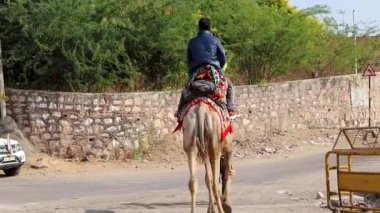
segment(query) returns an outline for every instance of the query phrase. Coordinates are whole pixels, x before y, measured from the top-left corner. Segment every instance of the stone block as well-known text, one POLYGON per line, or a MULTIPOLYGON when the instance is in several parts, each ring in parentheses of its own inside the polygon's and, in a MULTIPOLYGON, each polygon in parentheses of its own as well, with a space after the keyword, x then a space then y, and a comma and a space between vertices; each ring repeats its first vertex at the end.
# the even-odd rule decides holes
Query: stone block
POLYGON ((154 119, 153 126, 153 127, 157 129, 161 129, 163 127, 163 123, 162 123, 161 119, 156 119, 155 121, 154 119))
POLYGON ((243 119, 243 126, 249 125, 251 122, 251 121, 247 119, 243 119))
POLYGON ((22 132, 27 133, 31 133, 31 128, 29 127, 24 127, 22 130, 22 132))
POLYGON ((136 152, 132 149, 126 149, 124 153, 125 153, 125 158, 128 159, 134 159, 135 153, 136 152))
POLYGON ((128 99, 124 101, 124 105, 127 106, 132 106, 133 104, 133 99, 128 99))
POLYGON ((116 150, 115 148, 115 159, 118 160, 125 160, 126 156, 124 151, 125 150, 121 148, 117 148, 116 150))
POLYGON ((110 134, 106 132, 105 132, 100 135, 100 136, 105 139, 106 139, 110 138, 110 134))
POLYGON ((101 140, 97 139, 96 139, 94 145, 93 144, 94 148, 96 148, 103 149, 104 147, 103 142, 101 140))
POLYGON ((83 106, 83 110, 86 111, 91 111, 92 110, 92 106, 83 106))
POLYGON ((76 103, 80 103, 83 104, 87 106, 91 106, 92 104, 92 100, 89 98, 84 99, 86 100, 76 99, 79 101, 76 103))
POLYGON ((53 117, 58 118, 62 117, 62 113, 59 111, 53 111, 52 114, 53 117))
POLYGON ((106 128, 106 131, 111 132, 116 132, 118 130, 118 126, 110 126, 106 128))
POLYGON ((111 157, 111 155, 109 151, 105 150, 104 149, 101 153, 100 157, 105 160, 109 160, 111 157))
POLYGON ((55 103, 50 102, 48 105, 48 107, 50 110, 54 110, 58 109, 58 105, 55 103))
MULTIPOLYGON (((113 100, 112 103, 112 105, 116 105, 119 106, 123 105, 123 101, 119 100, 113 100)), ((119 96, 118 98, 120 98, 119 96)))
POLYGON ((133 101, 135 106, 141 106, 143 102, 142 98, 139 97, 135 97, 133 101))
POLYGON ((83 107, 83 105, 74 105, 74 109, 78 111, 80 111, 84 110, 83 107))
POLYGON ((113 123, 113 119, 111 118, 106 118, 103 120, 104 124, 109 125, 113 123))
POLYGON ((132 107, 132 108, 131 112, 136 113, 141 112, 141 108, 139 107, 136 106, 132 107))
POLYGON ((43 100, 44 99, 40 96, 36 96, 38 97, 35 97, 34 101, 35 99, 35 102, 39 103, 37 102, 42 102, 43 100))
POLYGON ((103 107, 97 106, 95 108, 94 106, 94 111, 102 111, 105 109, 103 107))
POLYGON ((120 123, 122 121, 122 117, 118 116, 116 118, 115 116, 115 121, 116 123, 120 123))
POLYGON ((61 144, 59 140, 49 140, 47 144, 48 144, 48 147, 47 148, 52 150, 56 150, 60 147, 60 143, 61 144))
POLYGON ((73 110, 74 109, 74 105, 66 105, 68 104, 64 105, 64 109, 67 110, 73 110))
POLYGON ((67 148, 66 155, 66 157, 71 158, 82 159, 83 157, 83 151, 81 146, 80 145, 72 144, 67 148))
POLYGON ((87 144, 82 146, 84 155, 87 156, 87 155, 91 155, 91 152, 92 148, 91 144, 87 144))
POLYGON ((114 112, 121 111, 122 110, 122 106, 112 105, 109 107, 109 111, 114 112))
POLYGON ((34 125, 37 127, 45 127, 46 126, 45 122, 41 119, 38 118, 34 120, 34 125))
POLYGON ((25 96, 21 94, 17 94, 18 100, 18 102, 25 102, 26 98, 25 96))
POLYGON ((86 127, 91 125, 94 121, 92 118, 88 118, 84 119, 81 123, 81 125, 87 126, 86 127))
POLYGON ((46 112, 44 112, 42 113, 42 117, 45 121, 46 120, 50 117, 50 113, 46 112))
POLYGON ((104 129, 104 127, 103 126, 98 124, 94 124, 93 126, 92 124, 92 131, 94 134, 98 134, 102 132, 104 129))
POLYGON ((51 134, 49 133, 44 133, 42 136, 43 141, 44 140, 48 140, 51 139, 51 134))
POLYGON ((39 109, 47 109, 48 107, 47 103, 41 102, 43 103, 38 103, 37 106, 39 109))
POLYGON ((96 158, 100 158, 100 157, 102 154, 102 149, 93 149, 90 151, 90 155, 94 156, 96 158))

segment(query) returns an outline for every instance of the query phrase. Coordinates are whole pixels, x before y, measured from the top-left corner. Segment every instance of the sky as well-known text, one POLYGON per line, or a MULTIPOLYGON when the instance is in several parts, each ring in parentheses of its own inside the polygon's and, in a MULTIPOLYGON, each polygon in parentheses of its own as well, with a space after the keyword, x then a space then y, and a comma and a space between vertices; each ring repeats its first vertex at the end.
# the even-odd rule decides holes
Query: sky
POLYGON ((355 10, 354 17, 355 15, 355 23, 359 26, 361 25, 374 24, 378 26, 380 25, 380 0, 289 0, 290 4, 300 9, 311 7, 315 5, 327 5, 331 10, 333 16, 339 24, 340 23, 344 22, 348 24, 352 25, 353 21, 353 10, 355 10), (341 14, 342 11, 345 14, 341 14))

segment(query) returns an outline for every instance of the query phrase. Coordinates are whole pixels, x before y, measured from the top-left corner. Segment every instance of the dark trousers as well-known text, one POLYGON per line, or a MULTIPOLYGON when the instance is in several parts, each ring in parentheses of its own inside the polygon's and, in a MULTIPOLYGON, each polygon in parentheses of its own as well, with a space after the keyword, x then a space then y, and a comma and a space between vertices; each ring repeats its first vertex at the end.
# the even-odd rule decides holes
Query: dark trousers
MULTIPOLYGON (((228 85, 227 92, 226 96, 227 108, 228 111, 232 111, 235 110, 234 101, 235 97, 234 94, 233 85, 229 78, 225 77, 226 80, 228 85)), ((186 103, 186 97, 188 97, 190 95, 188 90, 184 89, 181 94, 180 101, 178 107, 178 111, 177 109, 178 113, 186 103)))

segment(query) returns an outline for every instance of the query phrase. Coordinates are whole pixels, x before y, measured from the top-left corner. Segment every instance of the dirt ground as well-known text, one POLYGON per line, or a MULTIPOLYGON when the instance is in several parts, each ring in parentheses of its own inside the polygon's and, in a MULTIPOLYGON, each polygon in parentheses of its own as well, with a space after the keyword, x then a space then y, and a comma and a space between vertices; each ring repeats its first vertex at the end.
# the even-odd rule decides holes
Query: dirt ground
MULTIPOLYGON (((88 162, 83 162, 75 160, 65 159, 59 159, 48 156, 44 154, 37 154, 30 158, 24 167, 23 175, 30 175, 67 174, 99 172, 133 168, 142 170, 156 168, 175 168, 187 165, 187 160, 180 139, 181 134, 177 132, 177 135, 167 140, 160 141, 154 144, 150 144, 143 150, 141 154, 134 159, 127 159, 123 161, 109 160, 95 160, 88 162), (32 164, 41 160, 49 168, 37 169, 30 168, 32 164)), ((309 129, 295 132, 274 133, 256 136, 249 140, 240 141, 234 140, 234 148, 233 153, 234 162, 244 163, 259 159, 267 159, 286 158, 290 156, 310 150, 315 150, 320 148, 324 149, 332 147, 339 132, 334 129, 321 129, 313 130, 309 129)))
MULTIPOLYGON (((299 175, 274 181, 266 181, 259 183, 250 180, 254 175, 240 173, 247 168, 255 168, 261 165, 271 165, 293 159, 299 159, 294 162, 301 162, 305 158, 316 153, 323 158, 323 153, 330 149, 338 134, 338 130, 324 130, 305 130, 296 132, 276 133, 254 137, 250 140, 242 141, 234 141, 234 163, 239 173, 238 180, 233 183, 231 197, 234 212, 245 213, 255 212, 264 213, 276 212, 285 213, 295 212, 318 213, 331 212, 325 208, 325 199, 317 199, 316 195, 318 191, 324 192, 324 171, 305 172, 299 175)), ((23 169, 21 176, 28 179, 48 178, 61 178, 69 183, 69 180, 80 181, 96 181, 106 175, 110 180, 124 178, 125 173, 121 174, 120 171, 131 171, 128 175, 129 180, 144 181, 149 185, 149 177, 155 176, 158 180, 175 176, 186 182, 187 174, 187 163, 181 142, 174 142, 169 140, 150 145, 137 159, 122 161, 101 161, 81 162, 51 158, 45 155, 39 154, 30 159, 23 169), (44 162, 48 168, 38 169, 31 168, 31 164, 39 161, 44 162)), ((12 207, 14 211, 7 212, 29 212, 41 213, 45 212, 70 213, 118 213, 185 212, 189 212, 189 193, 186 186, 178 188, 170 188, 150 191, 150 190, 114 195, 110 194, 78 197, 71 199, 56 200, 52 202, 30 203, 12 207)), ((199 187, 198 208, 199 212, 206 212, 207 206, 207 191, 201 178, 199 187)), ((0 212, 2 207, 0 202, 0 212)))

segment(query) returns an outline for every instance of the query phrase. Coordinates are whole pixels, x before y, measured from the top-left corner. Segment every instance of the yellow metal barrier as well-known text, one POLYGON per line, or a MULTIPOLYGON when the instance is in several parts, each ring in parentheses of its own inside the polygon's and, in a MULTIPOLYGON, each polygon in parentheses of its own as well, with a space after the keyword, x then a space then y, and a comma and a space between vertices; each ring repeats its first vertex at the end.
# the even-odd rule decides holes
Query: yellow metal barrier
POLYGON ((378 139, 380 132, 380 127, 368 127, 364 128, 345 128, 341 130, 335 143, 332 150, 326 153, 325 158, 325 164, 327 203, 328 207, 334 212, 380 212, 380 206, 372 206, 368 205, 364 202, 357 202, 354 198, 354 194, 380 194, 380 145, 378 139), (343 141, 347 141, 345 148, 337 148, 338 144, 343 141), (348 201, 343 201, 343 196, 348 197, 348 201), (333 206, 332 202, 333 197, 335 197, 335 202, 333 206), (335 186, 335 191, 331 189, 335 186))

